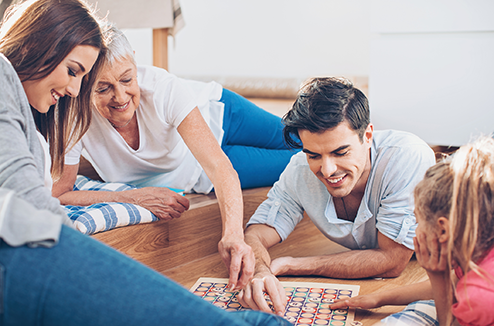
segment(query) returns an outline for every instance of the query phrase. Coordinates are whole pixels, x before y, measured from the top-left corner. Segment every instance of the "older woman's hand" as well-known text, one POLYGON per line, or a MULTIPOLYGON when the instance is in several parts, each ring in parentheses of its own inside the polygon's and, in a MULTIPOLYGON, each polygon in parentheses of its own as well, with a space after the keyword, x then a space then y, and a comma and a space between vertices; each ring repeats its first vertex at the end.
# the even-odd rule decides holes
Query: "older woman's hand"
POLYGON ((175 218, 179 218, 183 212, 189 209, 189 203, 188 199, 167 188, 157 187, 148 187, 144 188, 126 191, 128 196, 130 195, 133 203, 147 209, 157 216, 160 219, 167 221, 175 218))
POLYGON ((242 233, 237 235, 231 234, 225 234, 222 238, 218 245, 219 252, 223 261, 229 270, 229 286, 237 289, 241 289, 246 286, 253 276, 255 267, 255 258, 251 247, 244 242, 244 235, 242 233))

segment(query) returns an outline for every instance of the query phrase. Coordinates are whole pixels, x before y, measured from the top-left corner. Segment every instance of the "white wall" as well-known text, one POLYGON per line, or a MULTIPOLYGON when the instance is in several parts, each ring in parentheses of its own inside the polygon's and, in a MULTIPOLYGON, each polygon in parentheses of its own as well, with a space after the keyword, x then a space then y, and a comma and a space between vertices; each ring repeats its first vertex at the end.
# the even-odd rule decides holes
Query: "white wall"
POLYGON ((492 103, 492 92, 494 85, 494 21, 492 17, 494 10, 494 2, 490 0, 416 0, 412 1, 374 0, 372 10, 372 26, 374 34, 371 43, 369 89, 372 121, 377 129, 389 128, 409 131, 418 135, 430 144, 460 146, 480 134, 487 134, 494 131, 494 107, 492 103))
MULTIPOLYGON (((177 75, 198 76, 218 75, 223 76, 274 77, 304 78, 316 75, 368 75, 369 68, 370 26, 370 6, 367 0, 199 0, 180 0, 186 25, 178 34, 175 40, 170 39, 169 70, 177 75)), ((138 62, 145 64, 152 64, 151 42, 151 30, 124 30, 135 47, 138 62)))
MULTIPOLYGON (((317 75, 369 76, 369 92, 372 120, 378 129, 390 128, 412 131, 433 145, 460 145, 470 140, 473 134, 494 132, 494 112, 491 99, 494 71, 494 1, 488 0, 305 0, 180 0, 186 25, 170 43, 169 58, 169 70, 180 76, 284 77, 301 79, 317 75)), ((144 64, 152 64, 152 30, 125 30, 135 48, 138 62, 144 64)))

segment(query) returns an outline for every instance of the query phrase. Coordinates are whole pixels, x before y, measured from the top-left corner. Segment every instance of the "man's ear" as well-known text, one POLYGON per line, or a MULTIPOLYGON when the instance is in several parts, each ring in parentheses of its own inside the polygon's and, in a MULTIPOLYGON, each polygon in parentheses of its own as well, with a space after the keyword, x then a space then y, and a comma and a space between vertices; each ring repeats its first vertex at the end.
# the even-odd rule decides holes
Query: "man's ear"
POLYGON ((369 123, 364 134, 364 141, 365 143, 370 144, 372 142, 373 132, 373 127, 372 123, 369 123))
POLYGON ((437 220, 436 226, 438 231, 438 234, 437 234, 439 242, 442 243, 448 241, 448 240, 450 236, 450 228, 449 221, 447 218, 443 217, 439 217, 437 220))

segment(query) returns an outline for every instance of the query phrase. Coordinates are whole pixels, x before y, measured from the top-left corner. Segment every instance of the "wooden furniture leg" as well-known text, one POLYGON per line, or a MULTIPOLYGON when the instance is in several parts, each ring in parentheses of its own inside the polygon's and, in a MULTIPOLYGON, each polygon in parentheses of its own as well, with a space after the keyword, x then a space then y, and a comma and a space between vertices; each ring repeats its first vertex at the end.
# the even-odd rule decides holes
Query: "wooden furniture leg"
POLYGON ((153 65, 164 69, 168 70, 168 42, 169 28, 160 28, 158 29, 153 29, 153 65))

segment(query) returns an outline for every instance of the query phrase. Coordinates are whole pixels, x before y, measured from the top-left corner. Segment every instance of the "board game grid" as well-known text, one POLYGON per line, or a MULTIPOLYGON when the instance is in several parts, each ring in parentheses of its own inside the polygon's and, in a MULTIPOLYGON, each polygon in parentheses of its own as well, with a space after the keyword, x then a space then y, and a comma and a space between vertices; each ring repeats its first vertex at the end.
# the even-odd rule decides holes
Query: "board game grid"
MULTIPOLYGON (((287 303, 284 318, 298 326, 319 325, 349 326, 354 324, 354 315, 355 311, 352 309, 344 309, 330 310, 329 305, 335 299, 357 296, 361 286, 356 285, 298 282, 281 282, 286 291, 287 299, 287 303)), ((227 289, 228 278, 200 278, 191 289, 192 292, 207 301, 223 309, 235 311, 242 310, 249 310, 249 308, 242 307, 237 298, 238 291, 233 293, 227 289)), ((269 305, 269 296, 265 295, 269 305)))

